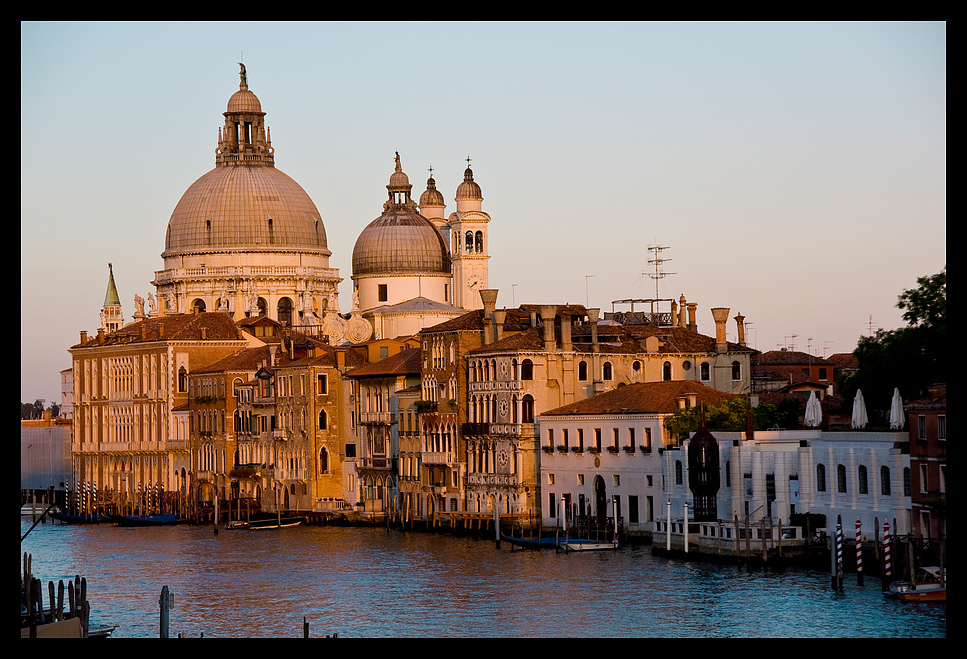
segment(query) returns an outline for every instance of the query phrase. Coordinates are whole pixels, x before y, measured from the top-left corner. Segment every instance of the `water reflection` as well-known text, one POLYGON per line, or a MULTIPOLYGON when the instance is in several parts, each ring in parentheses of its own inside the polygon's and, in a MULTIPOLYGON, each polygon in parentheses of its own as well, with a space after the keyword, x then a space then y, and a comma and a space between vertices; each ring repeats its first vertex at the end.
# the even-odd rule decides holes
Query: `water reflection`
POLYGON ((305 616, 312 636, 336 633, 344 637, 946 637, 946 604, 904 605, 882 597, 877 580, 869 578, 865 589, 848 583, 843 595, 831 591, 827 574, 797 571, 748 573, 736 567, 671 560, 652 556, 649 547, 628 547, 616 552, 567 553, 497 550, 492 541, 375 529, 304 527, 275 531, 213 531, 208 527, 131 528, 39 525, 20 547, 33 555, 34 574, 45 581, 86 576, 94 621, 120 625, 115 637, 158 637, 158 597, 165 584, 175 594, 170 633, 198 637, 300 637, 305 616))

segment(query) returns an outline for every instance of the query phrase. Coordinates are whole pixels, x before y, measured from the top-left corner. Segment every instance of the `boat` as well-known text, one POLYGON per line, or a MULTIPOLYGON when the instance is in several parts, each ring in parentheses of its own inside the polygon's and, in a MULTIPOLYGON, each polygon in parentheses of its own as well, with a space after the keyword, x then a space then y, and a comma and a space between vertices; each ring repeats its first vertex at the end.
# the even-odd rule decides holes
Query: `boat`
POLYGON ((558 537, 543 537, 527 538, 504 535, 502 533, 501 539, 515 546, 528 549, 554 549, 558 547, 560 540, 558 537))
POLYGON ((887 597, 898 599, 902 602, 941 601, 946 601, 946 571, 934 566, 920 568, 913 582, 905 581, 895 581, 891 583, 886 594, 887 597))
POLYGON ((604 542, 587 539, 569 539, 561 543, 560 548, 566 552, 571 551, 615 550, 620 548, 620 540, 615 536, 611 542, 604 542))
POLYGON ((304 517, 296 517, 294 518, 280 518, 282 519, 273 518, 254 520, 249 521, 244 528, 251 530, 260 530, 286 528, 301 525, 308 520, 304 517))
POLYGON ((45 503, 27 503, 22 506, 21 511, 22 517, 26 517, 39 516, 49 510, 51 512, 59 510, 56 506, 50 506, 45 503))
POLYGON ((234 520, 227 522, 226 527, 225 525, 226 530, 246 529, 249 525, 248 522, 243 521, 239 520, 234 520))
POLYGON ((112 519, 99 513, 74 515, 56 512, 52 512, 49 516, 53 519, 64 524, 70 524, 111 523, 112 519))
POLYGON ((119 525, 131 527, 140 526, 169 526, 184 523, 188 519, 169 513, 148 516, 116 515, 111 518, 119 525))

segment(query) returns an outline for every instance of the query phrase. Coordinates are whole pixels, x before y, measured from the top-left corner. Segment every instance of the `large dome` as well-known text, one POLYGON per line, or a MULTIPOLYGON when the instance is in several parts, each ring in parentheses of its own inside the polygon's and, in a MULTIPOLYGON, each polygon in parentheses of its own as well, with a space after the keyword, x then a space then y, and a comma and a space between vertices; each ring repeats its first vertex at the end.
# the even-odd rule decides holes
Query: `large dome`
POLYGON ((404 209, 392 209, 385 212, 362 231, 355 245, 352 264, 353 276, 397 274, 440 274, 449 275, 451 270, 449 252, 442 235, 426 218, 415 212, 404 209))
POLYGON ((249 251, 291 249, 328 253, 326 234, 322 219, 314 203, 298 183, 274 167, 242 165, 218 166, 200 178, 186 191, 174 210, 169 221, 163 257, 182 252, 237 250, 249 251))

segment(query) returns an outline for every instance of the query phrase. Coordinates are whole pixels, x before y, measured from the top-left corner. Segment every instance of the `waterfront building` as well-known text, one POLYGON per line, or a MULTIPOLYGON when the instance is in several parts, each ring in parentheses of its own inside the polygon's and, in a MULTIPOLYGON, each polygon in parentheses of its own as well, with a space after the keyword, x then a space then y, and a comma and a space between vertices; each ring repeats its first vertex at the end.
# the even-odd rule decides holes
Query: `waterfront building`
POLYGON ((910 471, 908 479, 911 497, 913 537, 929 541, 946 541, 946 519, 945 512, 946 490, 946 385, 938 385, 930 388, 928 397, 906 403, 910 452, 910 471))
POLYGON ((418 513, 423 518, 441 511, 469 512, 466 487, 468 458, 466 436, 479 434, 480 427, 471 425, 468 413, 468 363, 466 357, 469 351, 520 331, 529 326, 529 314, 521 310, 494 308, 497 291, 486 289, 477 293, 488 310, 480 309, 468 312, 454 319, 425 329, 420 332, 421 350, 421 393, 419 422, 421 437, 420 462, 422 466, 424 489, 418 513))
MULTIPOLYGON (((845 532, 852 538, 855 521, 860 521, 863 534, 873 539, 887 520, 894 535, 910 534, 910 495, 904 480, 909 471, 910 459, 906 433, 896 432, 831 432, 815 429, 742 432, 713 432, 719 446, 721 482, 716 501, 722 537, 735 538, 729 526, 777 528, 788 525, 793 516, 805 513, 825 516, 825 527, 818 530, 832 536, 839 521, 845 532)), ((659 515, 663 523, 670 516, 675 528, 680 528, 687 503, 689 520, 693 520, 694 504, 689 486, 687 451, 690 439, 678 447, 668 447, 662 454, 662 471, 666 510, 659 515)), ((690 534, 699 533, 693 524, 690 534)), ((681 547, 681 531, 676 542, 681 547)))
MULTIPOLYGON (((546 502, 541 493, 540 462, 541 433, 535 419, 540 414, 635 382, 693 381, 729 394, 748 393, 752 348, 726 341, 727 308, 712 309, 716 325, 716 337, 703 336, 690 326, 663 321, 624 325, 613 319, 601 324, 598 319, 599 310, 573 305, 523 305, 519 308, 531 317, 527 329, 468 352, 468 383, 468 508, 475 512, 490 512, 496 507, 503 513, 530 515, 539 520, 546 502)), ((484 298, 485 318, 493 314, 495 299, 484 298)), ((495 335, 500 337, 502 329, 500 321, 495 322, 495 335)), ((674 313, 665 317, 678 319, 674 313)))
POLYGON ((305 349, 294 348, 297 334, 288 339, 290 347, 290 361, 276 367, 277 395, 277 413, 282 434, 277 438, 284 453, 279 462, 286 471, 278 470, 274 478, 289 490, 290 507, 298 503, 298 510, 321 512, 342 511, 356 501, 347 501, 347 493, 356 492, 356 460, 350 383, 343 377, 347 372, 364 364, 364 359, 350 346, 333 347, 304 337, 305 349))
MULTIPOLYGON (((398 476, 400 400, 396 393, 420 384, 420 349, 408 349, 374 363, 362 365, 345 374, 350 383, 355 422, 352 449, 355 455, 355 477, 352 490, 345 493, 346 501, 354 506, 361 515, 372 518, 396 512, 399 491, 398 476)), ((347 454, 350 445, 347 439, 347 454)))
POLYGON ((161 508, 163 491, 166 503, 187 511, 191 465, 187 415, 175 413, 180 408, 187 410, 189 399, 189 373, 248 346, 248 342, 227 313, 210 312, 190 315, 183 314, 139 320, 108 334, 102 329, 90 338, 85 330, 80 333, 80 342, 71 348, 74 394, 74 430, 72 440, 72 474, 68 489, 82 495, 81 507, 89 511, 96 503, 161 508))
POLYGON ((607 528, 617 516, 619 527, 626 534, 647 537, 654 533, 656 518, 663 516, 662 450, 680 443, 666 430, 665 421, 679 409, 724 402, 735 397, 695 381, 678 380, 631 384, 539 414, 537 418, 541 436, 540 479, 544 494, 541 523, 543 527, 607 528))

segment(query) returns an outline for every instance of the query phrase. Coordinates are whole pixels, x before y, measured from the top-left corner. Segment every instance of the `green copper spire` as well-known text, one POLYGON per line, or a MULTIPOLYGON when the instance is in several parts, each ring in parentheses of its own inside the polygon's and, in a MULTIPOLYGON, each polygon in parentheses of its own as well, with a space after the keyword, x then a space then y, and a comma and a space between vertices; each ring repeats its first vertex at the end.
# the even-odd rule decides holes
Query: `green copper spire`
POLYGON ((114 280, 112 264, 109 262, 109 280, 103 307, 120 306, 121 304, 114 280))

